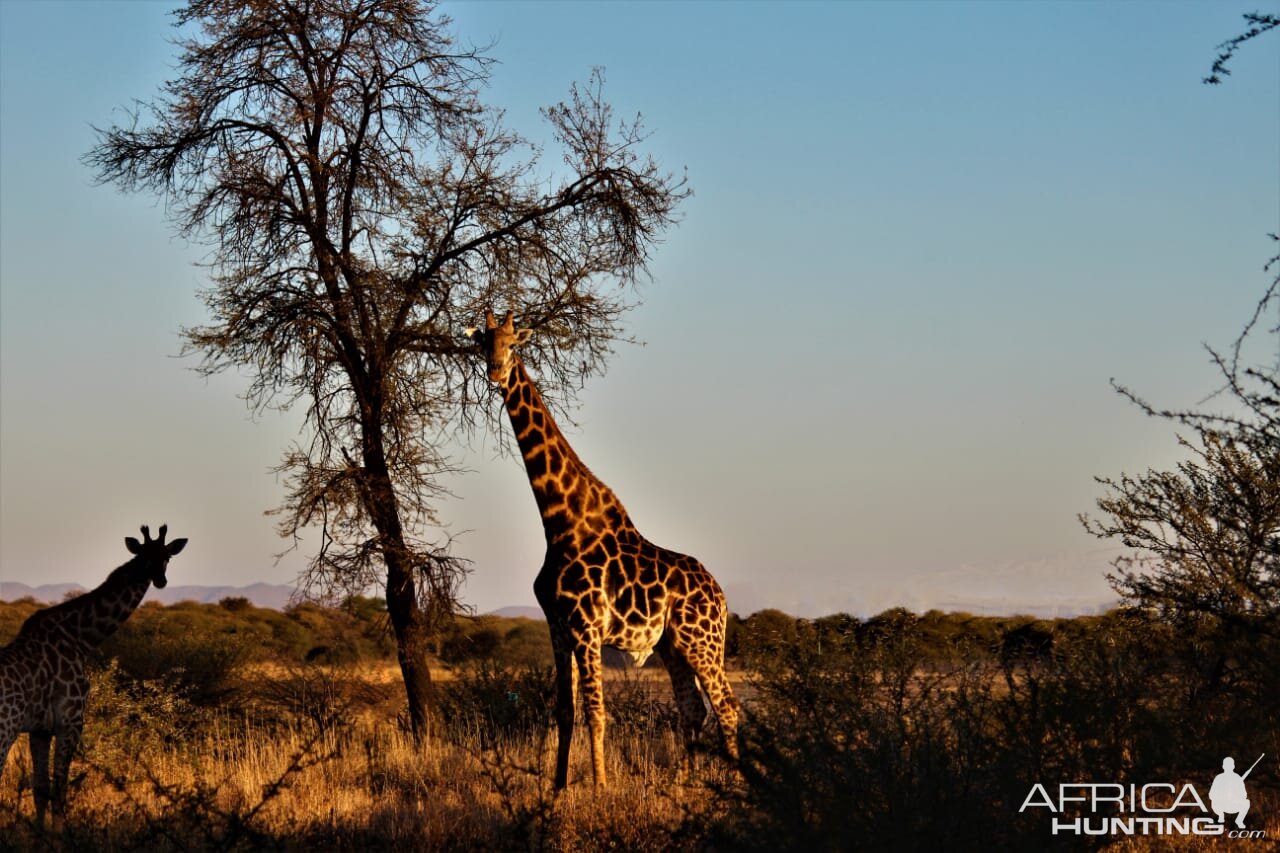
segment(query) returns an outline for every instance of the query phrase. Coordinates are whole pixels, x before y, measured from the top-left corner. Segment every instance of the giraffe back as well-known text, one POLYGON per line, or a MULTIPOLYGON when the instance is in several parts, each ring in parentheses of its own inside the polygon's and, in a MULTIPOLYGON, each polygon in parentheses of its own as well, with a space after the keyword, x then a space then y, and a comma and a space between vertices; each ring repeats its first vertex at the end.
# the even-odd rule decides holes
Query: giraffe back
POLYGON ((696 558, 653 545, 629 524, 619 529, 604 529, 597 536, 551 546, 533 588, 554 629, 599 634, 602 643, 628 652, 639 665, 649 656, 669 628, 676 639, 711 638, 721 637, 728 610, 720 586, 696 558))

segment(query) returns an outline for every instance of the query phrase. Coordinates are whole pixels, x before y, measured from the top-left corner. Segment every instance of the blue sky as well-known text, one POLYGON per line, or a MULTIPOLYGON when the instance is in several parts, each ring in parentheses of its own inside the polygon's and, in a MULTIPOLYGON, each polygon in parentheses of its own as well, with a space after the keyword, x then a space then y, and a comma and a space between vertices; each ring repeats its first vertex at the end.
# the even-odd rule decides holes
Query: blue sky
MULTIPOLYGON (((1192 406, 1216 386, 1201 342, 1228 344, 1266 284, 1267 233, 1280 228, 1280 38, 1261 39, 1241 52, 1224 87, 1200 85, 1219 43, 1240 31, 1242 12, 1277 8, 1264 3, 491 3, 444 4, 462 41, 488 45, 499 62, 485 97, 506 109, 508 124, 537 140, 545 135, 536 108, 564 98, 571 82, 604 65, 608 96, 621 115, 643 112, 657 160, 687 174, 695 193, 658 251, 629 329, 646 345, 620 349, 607 375, 588 386, 569 434, 585 461, 614 488, 650 539, 702 558, 743 612, 770 605, 805 613, 973 602, 1067 602, 1106 595, 1102 575, 1113 550, 1084 534, 1075 518, 1099 495, 1092 476, 1170 466, 1180 457, 1169 425, 1146 419, 1109 388, 1112 376, 1168 406, 1192 406)), ((97 185, 79 158, 134 99, 149 99, 174 66, 165 4, 0 1, 0 581, 94 583, 127 556, 119 540, 142 522, 166 522, 193 543, 171 569, 175 583, 289 582, 301 567, 263 514, 282 494, 269 470, 297 429, 296 413, 249 415, 237 398, 241 377, 198 378, 178 355, 180 326, 202 322, 200 248, 172 238, 161 204, 97 185)), ((466 468, 442 514, 475 567, 464 597, 481 609, 529 602, 543 542, 522 467, 483 435, 457 452, 466 468)))

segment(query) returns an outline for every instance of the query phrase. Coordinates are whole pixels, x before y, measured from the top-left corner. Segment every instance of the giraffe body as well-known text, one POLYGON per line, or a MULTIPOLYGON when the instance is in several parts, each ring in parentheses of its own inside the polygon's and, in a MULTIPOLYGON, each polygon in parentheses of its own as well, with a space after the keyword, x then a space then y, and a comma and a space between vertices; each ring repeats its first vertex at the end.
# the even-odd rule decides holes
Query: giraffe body
POLYGON ((603 745, 605 722, 601 651, 604 645, 616 646, 640 664, 655 650, 664 661, 672 681, 686 740, 692 743, 707 714, 698 686, 705 691, 718 720, 727 753, 735 760, 738 706, 724 672, 724 640, 728 611, 722 591, 713 577, 695 558, 659 547, 640 534, 617 496, 583 464, 560 431, 514 349, 525 335, 515 331, 510 313, 501 326, 488 313, 484 338, 490 378, 500 385, 543 522, 547 551, 533 591, 548 620, 556 664, 558 745, 555 784, 558 789, 567 785, 569 751, 579 685, 590 731, 593 773, 597 786, 607 784, 603 745))
POLYGON ((55 829, 65 813, 66 782, 71 761, 81 736, 89 687, 84 665, 89 654, 135 610, 151 584, 166 586, 165 571, 169 558, 184 549, 186 538, 164 544, 166 528, 161 525, 159 538, 152 541, 147 527, 143 526, 144 543, 128 537, 125 542, 135 557, 112 572, 99 588, 30 615, 11 644, 0 649, 0 771, 5 767, 9 750, 20 733, 28 732, 32 757, 37 827, 43 827, 45 811, 52 800, 55 829), (51 778, 49 761, 50 749, 56 739, 51 778))

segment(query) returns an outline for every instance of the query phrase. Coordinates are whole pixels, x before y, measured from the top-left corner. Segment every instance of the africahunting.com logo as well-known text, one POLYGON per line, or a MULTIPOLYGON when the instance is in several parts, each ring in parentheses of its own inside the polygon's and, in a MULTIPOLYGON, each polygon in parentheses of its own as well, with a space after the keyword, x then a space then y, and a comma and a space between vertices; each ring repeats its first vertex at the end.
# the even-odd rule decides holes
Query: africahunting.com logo
POLYGON ((1236 773, 1234 757, 1223 758, 1221 772, 1214 777, 1205 797, 1193 783, 1150 782, 1145 784, 1105 782, 1058 783, 1055 791, 1041 783, 1034 783, 1023 802, 1019 814, 1042 808, 1050 821, 1049 827, 1053 835, 1123 836, 1142 835, 1224 835, 1231 838, 1266 838, 1265 830, 1248 830, 1245 821, 1251 807, 1245 781, 1264 756, 1260 755, 1243 774, 1236 773))

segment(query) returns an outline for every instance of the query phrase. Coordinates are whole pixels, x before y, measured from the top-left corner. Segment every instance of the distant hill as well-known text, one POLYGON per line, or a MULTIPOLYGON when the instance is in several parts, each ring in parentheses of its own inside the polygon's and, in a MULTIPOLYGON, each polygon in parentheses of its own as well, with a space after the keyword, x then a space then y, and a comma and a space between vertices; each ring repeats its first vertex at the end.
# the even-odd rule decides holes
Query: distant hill
MULTIPOLYGON (((194 585, 170 586, 163 589, 150 588, 145 599, 168 605, 183 601, 193 601, 201 603, 216 603, 225 598, 244 597, 257 607, 283 610, 290 604, 295 591, 293 586, 279 584, 256 583, 246 586, 208 586, 194 585)), ((44 603, 59 603, 69 595, 84 593, 85 588, 77 584, 46 584, 33 587, 26 584, 14 582, 0 582, 0 601, 13 601, 28 597, 44 603)), ((508 618, 524 618, 543 620, 544 615, 538 606, 508 606, 492 611, 492 615, 508 618)))
MULTIPOLYGON (((283 610, 289 603, 295 591, 293 586, 274 584, 257 583, 242 587, 183 585, 149 590, 146 600, 159 602, 166 605, 184 601, 194 601, 204 603, 215 603, 227 597, 242 597, 259 607, 283 610)), ((0 584, 0 600, 13 601, 27 596, 41 602, 54 603, 62 602, 69 594, 78 594, 86 591, 82 586, 75 584, 48 584, 32 587, 22 583, 6 582, 0 584)))
POLYGON ((41 602, 56 603, 61 602, 70 594, 79 594, 85 589, 77 584, 48 584, 35 587, 31 587, 23 583, 9 582, 0 582, 0 600, 7 601, 14 601, 22 598, 29 597, 41 602))
POLYGON ((508 618, 525 618, 539 620, 545 620, 544 614, 540 607, 534 606, 508 606, 497 609, 491 612, 492 615, 508 618))

